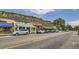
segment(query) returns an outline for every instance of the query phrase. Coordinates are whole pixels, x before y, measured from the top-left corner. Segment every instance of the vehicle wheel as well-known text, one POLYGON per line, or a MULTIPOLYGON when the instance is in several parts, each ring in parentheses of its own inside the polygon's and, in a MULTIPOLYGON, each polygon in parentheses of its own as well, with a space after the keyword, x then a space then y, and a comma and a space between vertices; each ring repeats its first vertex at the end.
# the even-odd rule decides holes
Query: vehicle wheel
POLYGON ((30 34, 26 32, 26 36, 28 34, 30 34))

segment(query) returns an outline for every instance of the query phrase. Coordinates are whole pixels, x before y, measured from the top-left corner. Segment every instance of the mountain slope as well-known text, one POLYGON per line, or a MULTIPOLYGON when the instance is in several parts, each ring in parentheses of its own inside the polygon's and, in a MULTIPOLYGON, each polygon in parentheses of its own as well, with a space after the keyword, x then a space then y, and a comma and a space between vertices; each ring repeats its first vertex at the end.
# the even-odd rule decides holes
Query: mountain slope
POLYGON ((35 22, 42 24, 44 26, 49 27, 53 27, 53 24, 51 22, 43 20, 43 19, 32 16, 31 16, 20 14, 10 12, 0 11, 0 18, 12 19, 19 22, 26 22, 26 23, 30 22, 37 23, 35 22))

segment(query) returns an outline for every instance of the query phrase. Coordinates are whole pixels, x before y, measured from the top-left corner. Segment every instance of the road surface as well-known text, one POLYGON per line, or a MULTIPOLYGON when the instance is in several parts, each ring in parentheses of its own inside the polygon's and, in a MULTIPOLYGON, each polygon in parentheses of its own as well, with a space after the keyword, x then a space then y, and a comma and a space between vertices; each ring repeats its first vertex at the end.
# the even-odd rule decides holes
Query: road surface
POLYGON ((56 49, 60 48, 63 44, 65 44, 67 40, 71 37, 72 33, 64 33, 66 34, 59 35, 55 37, 48 38, 45 40, 43 40, 29 44, 20 46, 15 48, 19 49, 23 48, 26 49, 24 48, 29 49, 56 49))
POLYGON ((0 40, 0 49, 75 49, 79 48, 79 37, 76 32, 60 32, 58 33, 52 33, 38 34, 31 34, 27 35, 13 36, 6 36, 4 37, 5 36, 2 37, 1 35, 0 40))

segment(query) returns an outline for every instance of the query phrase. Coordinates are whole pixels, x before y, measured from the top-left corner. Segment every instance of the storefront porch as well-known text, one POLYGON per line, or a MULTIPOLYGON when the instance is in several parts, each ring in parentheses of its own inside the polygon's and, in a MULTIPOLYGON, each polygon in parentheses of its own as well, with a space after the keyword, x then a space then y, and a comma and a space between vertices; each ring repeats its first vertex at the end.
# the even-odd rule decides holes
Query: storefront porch
POLYGON ((0 22, 0 34, 9 34, 13 31, 12 30, 13 25, 9 23, 4 22, 0 22))

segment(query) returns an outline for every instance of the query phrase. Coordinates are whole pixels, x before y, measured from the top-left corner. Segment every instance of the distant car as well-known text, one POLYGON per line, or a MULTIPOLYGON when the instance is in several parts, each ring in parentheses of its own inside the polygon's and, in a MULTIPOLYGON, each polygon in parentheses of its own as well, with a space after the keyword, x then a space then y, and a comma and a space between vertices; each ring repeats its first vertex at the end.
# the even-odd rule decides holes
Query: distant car
POLYGON ((59 32, 59 30, 56 30, 56 32, 59 32))
POLYGON ((24 34, 28 34, 30 32, 27 30, 17 30, 13 32, 13 35, 19 35, 24 34))
POLYGON ((49 30, 46 30, 45 34, 46 33, 51 33, 53 31, 49 30))
POLYGON ((38 30, 37 33, 45 33, 45 30, 38 30))
POLYGON ((55 30, 51 30, 47 29, 49 30, 45 30, 45 33, 50 33, 55 32, 55 30))
POLYGON ((51 32, 56 32, 56 30, 51 30, 51 32))
POLYGON ((54 30, 49 30, 50 33, 59 32, 58 30, 52 29, 54 30))

